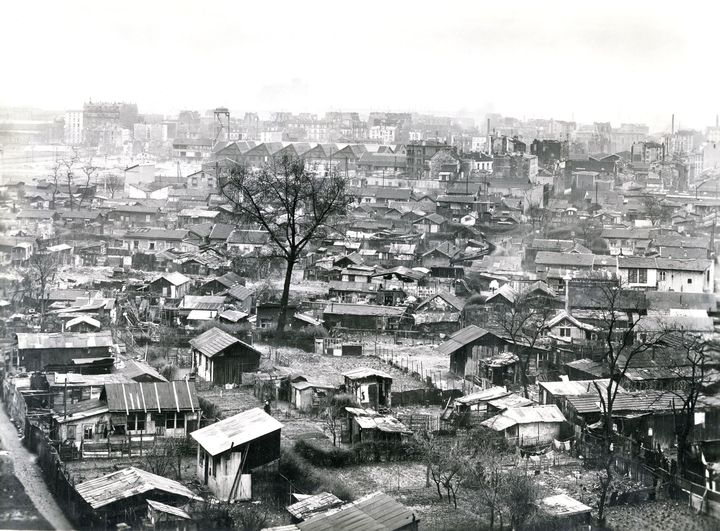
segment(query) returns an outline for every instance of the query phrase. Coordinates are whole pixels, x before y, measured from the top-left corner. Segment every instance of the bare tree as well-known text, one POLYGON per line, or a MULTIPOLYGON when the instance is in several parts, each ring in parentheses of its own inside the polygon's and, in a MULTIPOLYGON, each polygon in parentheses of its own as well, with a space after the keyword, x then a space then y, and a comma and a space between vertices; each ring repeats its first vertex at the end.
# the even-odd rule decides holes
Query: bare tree
POLYGON ((81 166, 81 170, 85 177, 83 185, 83 192, 80 197, 78 205, 78 209, 80 209, 83 202, 90 196, 91 183, 93 176, 96 176, 98 168, 94 166, 92 160, 92 156, 81 166))
POLYGON ((332 436, 333 446, 336 446, 338 437, 342 432, 342 425, 343 419, 347 417, 345 410, 346 407, 356 405, 354 398, 348 394, 337 394, 327 398, 324 402, 323 407, 323 424, 326 431, 332 436))
POLYGON ((542 300, 533 297, 529 291, 525 289, 516 294, 509 308, 504 306, 494 316, 501 329, 508 337, 513 345, 514 352, 518 357, 518 364, 524 397, 529 398, 529 376, 531 361, 543 341, 548 322, 557 311, 542 300))
POLYGON ((50 207, 54 210, 56 207, 56 198, 58 190, 60 177, 61 177, 64 164, 62 160, 56 160, 51 167, 53 183, 52 190, 51 203, 50 207))
POLYGON ((54 255, 45 251, 39 251, 31 255, 28 262, 29 268, 27 278, 32 291, 37 291, 40 304, 40 330, 44 331, 46 304, 48 296, 47 290, 57 270, 58 262, 54 255))
POLYGON ((465 436, 451 438, 438 436, 428 431, 417 433, 416 438, 421 454, 426 466, 427 478, 432 480, 435 485, 439 499, 443 500, 443 491, 445 491, 448 503, 452 503, 457 510, 457 493, 463 483, 468 476, 469 466, 469 460, 471 456, 467 437, 465 436))
POLYGON ((124 185, 124 181, 122 177, 116 174, 110 174, 105 177, 104 182, 105 189, 109 192, 111 198, 114 198, 115 193, 123 189, 124 185))
POLYGON ((672 214, 672 208, 669 207, 654 195, 646 194, 643 198, 643 205, 645 214, 651 222, 653 226, 659 226, 666 222, 670 221, 670 217, 672 214))
POLYGON ((68 190, 70 211, 73 209, 74 201, 73 189, 75 172, 75 167, 79 159, 79 156, 76 150, 73 150, 72 154, 69 158, 61 159, 61 164, 63 175, 64 175, 68 190))
POLYGON ((679 342, 673 341, 673 350, 677 353, 681 353, 682 358, 676 361, 672 360, 669 365, 671 371, 677 375, 677 386, 669 391, 672 396, 672 402, 674 422, 677 445, 677 476, 682 477, 687 468, 687 459, 695 425, 695 415, 699 399, 707 383, 707 369, 708 355, 707 350, 708 342, 701 336, 684 332, 676 332, 679 342))
POLYGON ((600 460, 602 472, 598 474, 600 482, 600 497, 598 503, 598 518, 601 524, 604 522, 607 495, 614 479, 614 464, 613 443, 615 436, 613 419, 615 402, 619 388, 619 383, 625 376, 635 360, 643 354, 663 345, 666 334, 665 330, 645 335, 641 341, 638 334, 643 319, 637 307, 632 308, 631 290, 624 289, 621 282, 604 282, 597 283, 596 298, 598 318, 595 323, 599 328, 598 338, 603 344, 602 361, 610 379, 606 387, 594 384, 600 402, 601 430, 601 453, 600 460))
POLYGON ((239 219, 258 224, 269 234, 269 239, 278 249, 286 264, 285 276, 276 330, 283 331, 287 321, 287 309, 293 270, 308 243, 329 231, 332 218, 336 215, 344 213, 349 201, 346 191, 346 180, 336 173, 320 178, 306 170, 302 161, 285 158, 270 163, 257 170, 243 166, 237 166, 221 179, 221 191, 234 207, 239 219))

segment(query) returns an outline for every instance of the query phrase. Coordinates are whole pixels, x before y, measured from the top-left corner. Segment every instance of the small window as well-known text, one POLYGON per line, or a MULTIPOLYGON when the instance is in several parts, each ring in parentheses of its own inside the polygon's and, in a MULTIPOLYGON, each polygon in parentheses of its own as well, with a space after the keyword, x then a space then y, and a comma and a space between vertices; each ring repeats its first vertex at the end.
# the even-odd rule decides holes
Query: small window
POLYGON ((150 242, 149 245, 149 250, 151 250, 151 251, 156 249, 156 242, 150 242))
POLYGON ((133 249, 136 250, 139 248, 139 242, 138 240, 134 240, 133 243, 133 249))
POLYGON ((687 280, 687 284, 692 284, 692 278, 688 278, 687 280))
POLYGON ((91 425, 84 425, 83 428, 83 436, 84 440, 92 440, 93 438, 93 426, 91 425))
POLYGON ((665 281, 666 279, 666 272, 664 271, 659 271, 658 273, 660 282, 661 281, 665 281))
POLYGON ((141 431, 145 430, 145 426, 146 418, 145 413, 134 413, 128 415, 128 420, 127 427, 128 431, 141 431))
POLYGON ((76 436, 76 431, 77 425, 73 424, 69 424, 68 426, 67 424, 67 439, 70 440, 75 440, 76 436))
POLYGON ((571 335, 571 328, 567 327, 561 327, 559 330, 559 336, 562 337, 570 337, 571 335))

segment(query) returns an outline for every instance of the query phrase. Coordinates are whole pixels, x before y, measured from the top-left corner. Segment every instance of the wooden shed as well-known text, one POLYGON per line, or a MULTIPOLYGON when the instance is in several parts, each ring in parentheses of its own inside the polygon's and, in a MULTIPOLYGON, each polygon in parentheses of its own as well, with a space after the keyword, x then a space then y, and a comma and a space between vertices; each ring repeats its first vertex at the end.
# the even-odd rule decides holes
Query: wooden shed
POLYGON ((201 379, 223 385, 230 383, 241 383, 243 373, 253 372, 258 369, 261 353, 250 345, 216 327, 213 327, 189 342, 192 348, 192 365, 201 379))
POLYGON ((197 477, 205 485, 219 498, 225 500, 246 500, 251 498, 252 486, 250 474, 252 470, 269 465, 277 461, 280 456, 280 441, 282 424, 259 408, 254 408, 212 424, 190 434, 198 443, 197 466, 197 477))

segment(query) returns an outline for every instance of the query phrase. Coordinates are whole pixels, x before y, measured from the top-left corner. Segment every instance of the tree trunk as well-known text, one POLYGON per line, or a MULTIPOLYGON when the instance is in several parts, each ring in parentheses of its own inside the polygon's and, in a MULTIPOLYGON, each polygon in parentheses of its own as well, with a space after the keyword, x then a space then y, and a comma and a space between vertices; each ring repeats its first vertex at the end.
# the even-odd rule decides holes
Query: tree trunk
POLYGON ((292 276, 296 258, 292 253, 287 259, 287 265, 282 295, 281 297, 276 332, 283 332, 285 328, 287 319, 287 309, 292 276))

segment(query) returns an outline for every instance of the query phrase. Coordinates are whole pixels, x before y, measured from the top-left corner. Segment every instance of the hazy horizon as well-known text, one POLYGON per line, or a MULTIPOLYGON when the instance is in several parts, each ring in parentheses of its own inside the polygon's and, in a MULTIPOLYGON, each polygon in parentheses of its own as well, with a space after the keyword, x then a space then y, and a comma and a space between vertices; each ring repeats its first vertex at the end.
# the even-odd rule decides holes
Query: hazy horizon
POLYGON ((6 5, 0 35, 10 80, 0 92, 0 105, 65 110, 80 108, 85 100, 137 102, 140 112, 171 114, 183 109, 207 110, 221 105, 236 111, 270 112, 381 111, 413 112, 472 117, 478 122, 487 111, 520 118, 550 118, 580 122, 647 123, 653 132, 669 128, 671 113, 676 114, 676 127, 704 129, 720 110, 711 88, 720 78, 708 51, 714 48, 714 26, 720 9, 710 2, 690 2, 681 11, 666 2, 607 2, 598 8, 571 1, 515 2, 511 10, 493 3, 366 2, 350 10, 342 4, 324 1, 307 3, 281 2, 268 5, 221 2, 205 5, 187 1, 103 4, 83 0, 66 2, 31 1, 6 5))

